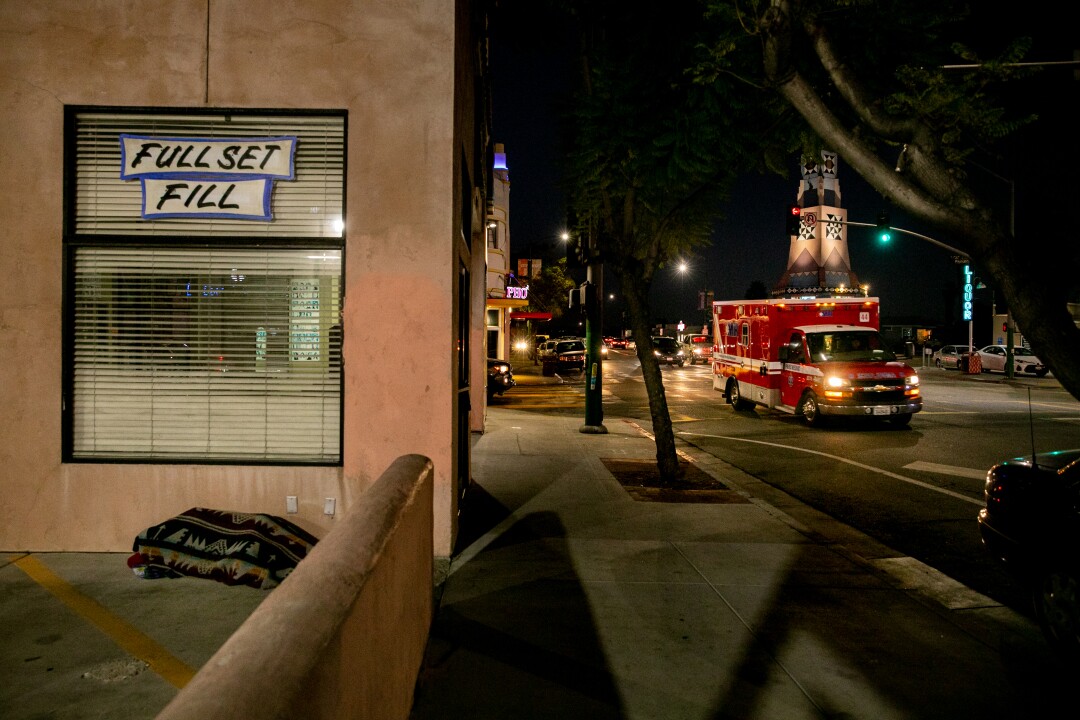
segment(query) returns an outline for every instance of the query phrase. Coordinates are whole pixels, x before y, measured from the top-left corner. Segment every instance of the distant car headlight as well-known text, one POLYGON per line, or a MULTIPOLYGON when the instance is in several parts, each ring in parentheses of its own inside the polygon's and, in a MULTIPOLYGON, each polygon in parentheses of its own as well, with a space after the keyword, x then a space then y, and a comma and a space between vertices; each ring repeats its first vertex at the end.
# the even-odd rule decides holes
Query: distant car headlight
POLYGON ((526 351, 529 346, 527 341, 519 341, 515 344, 515 348, 520 351, 526 351))

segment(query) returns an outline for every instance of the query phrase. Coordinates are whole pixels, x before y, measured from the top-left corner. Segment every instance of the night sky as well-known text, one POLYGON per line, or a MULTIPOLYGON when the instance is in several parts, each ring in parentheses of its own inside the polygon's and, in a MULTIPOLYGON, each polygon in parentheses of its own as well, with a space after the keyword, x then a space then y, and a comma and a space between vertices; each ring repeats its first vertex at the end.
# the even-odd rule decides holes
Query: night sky
MULTIPOLYGON (((533 3, 509 2, 496 15, 492 50, 494 86, 494 138, 505 146, 510 180, 510 225, 512 257, 538 257, 553 261, 562 254, 559 236, 565 222, 565 206, 558 180, 560 89, 571 82, 573 55, 559 25, 533 3)), ((696 257, 687 258, 693 270, 681 275, 672 267, 660 269, 653 283, 653 322, 695 322, 703 315, 697 308, 698 291, 707 285, 718 299, 742 299, 752 282, 761 281, 770 291, 786 269, 790 240, 785 230, 784 208, 797 199, 800 158, 792 157, 789 176, 753 176, 745 179, 724 208, 710 247, 699 249, 696 257)), ((850 265, 861 282, 870 286, 870 294, 880 298, 884 320, 929 325, 954 326, 959 316, 961 269, 949 251, 917 238, 896 234, 888 247, 878 244, 872 228, 847 227, 850 265)), ((843 200, 850 221, 873 223, 887 203, 839 157, 838 177, 843 200)), ((890 224, 950 243, 948 239, 891 208, 890 224)), ((608 275, 605 290, 616 294, 605 313, 605 335, 619 329, 618 289, 608 275)), ((993 299, 992 288, 978 292, 977 299, 989 306, 993 299)), ((1008 186, 1001 182, 1001 203, 1009 203, 1008 186)), ((939 337, 940 342, 967 342, 965 337, 939 337)), ((939 334, 958 334, 956 326, 939 334)), ((1067 89, 1075 96, 1075 81, 1067 89)))

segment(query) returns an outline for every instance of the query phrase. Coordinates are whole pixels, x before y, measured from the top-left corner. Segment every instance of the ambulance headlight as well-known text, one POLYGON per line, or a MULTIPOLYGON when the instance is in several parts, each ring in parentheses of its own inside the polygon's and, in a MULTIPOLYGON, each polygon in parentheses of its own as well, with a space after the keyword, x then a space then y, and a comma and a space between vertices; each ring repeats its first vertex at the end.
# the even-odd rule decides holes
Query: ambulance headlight
POLYGON ((836 400, 842 400, 852 397, 852 387, 850 381, 846 378, 835 376, 826 376, 825 381, 824 396, 829 399, 836 400))
POLYGON ((915 374, 905 377, 905 385, 910 387, 914 387, 919 386, 920 382, 919 376, 915 374))

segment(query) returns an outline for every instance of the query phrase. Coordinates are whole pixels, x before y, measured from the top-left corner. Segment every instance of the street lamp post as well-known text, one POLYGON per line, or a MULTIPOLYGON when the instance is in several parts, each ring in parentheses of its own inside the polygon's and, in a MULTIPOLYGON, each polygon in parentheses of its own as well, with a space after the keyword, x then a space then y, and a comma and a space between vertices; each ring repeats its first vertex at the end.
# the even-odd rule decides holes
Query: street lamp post
POLYGON ((598 255, 595 238, 591 232, 582 240, 586 267, 586 296, 584 302, 586 321, 586 353, 584 373, 586 378, 585 399, 585 420, 578 432, 590 434, 607 434, 607 429, 603 424, 602 387, 603 370, 601 347, 603 342, 602 333, 603 300, 604 296, 603 281, 603 267, 598 255))
MULTIPOLYGON (((703 311, 703 326, 704 332, 709 332, 709 325, 711 317, 711 311, 710 294, 707 267, 706 263, 702 261, 701 265, 703 277, 703 289, 698 293, 699 305, 698 309, 703 311)), ((690 270, 689 264, 685 261, 680 261, 677 269, 680 274, 686 275, 690 270)))

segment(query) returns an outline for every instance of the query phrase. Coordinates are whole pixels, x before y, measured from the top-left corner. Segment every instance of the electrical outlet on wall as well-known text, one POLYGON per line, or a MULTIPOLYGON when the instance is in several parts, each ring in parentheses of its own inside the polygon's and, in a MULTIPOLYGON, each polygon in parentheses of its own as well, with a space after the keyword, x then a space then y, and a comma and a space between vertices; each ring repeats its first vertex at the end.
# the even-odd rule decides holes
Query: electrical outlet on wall
POLYGON ((286 497, 286 510, 287 514, 296 514, 298 511, 298 500, 297 496, 290 496, 292 495, 286 497))
POLYGON ((324 505, 324 514, 328 516, 332 516, 335 514, 335 510, 336 502, 335 498, 326 498, 324 505))

